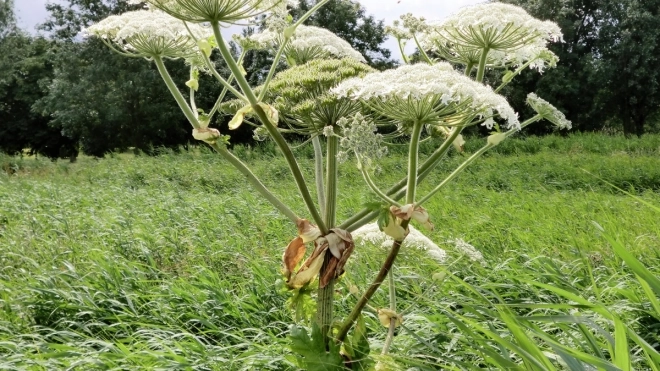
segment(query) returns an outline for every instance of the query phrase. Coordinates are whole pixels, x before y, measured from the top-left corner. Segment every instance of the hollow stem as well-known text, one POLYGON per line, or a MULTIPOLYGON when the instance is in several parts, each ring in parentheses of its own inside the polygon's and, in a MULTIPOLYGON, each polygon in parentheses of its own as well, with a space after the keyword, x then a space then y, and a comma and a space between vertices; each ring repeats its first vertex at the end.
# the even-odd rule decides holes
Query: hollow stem
MULTIPOLYGON (((326 185, 327 189, 324 222, 328 228, 333 228, 336 220, 336 211, 338 184, 338 169, 336 156, 338 151, 339 143, 338 136, 332 135, 327 138, 326 175, 326 185)), ((333 319, 334 289, 335 280, 334 278, 324 287, 319 289, 317 303, 317 321, 326 346, 329 341, 328 333, 332 325, 333 319)), ((329 263, 333 255, 327 252, 324 258, 324 263, 320 271, 320 276, 324 276, 326 271, 329 267, 329 263)))
POLYGON ((323 153, 319 138, 317 135, 312 140, 315 156, 315 174, 316 180, 317 196, 321 214, 325 214, 325 205, 326 201, 325 190, 324 176, 323 163, 323 153))
POLYGON ((172 79, 161 57, 154 57, 154 61, 161 76, 164 81, 170 92, 174 98, 185 116, 194 128, 200 128, 198 121, 194 113, 190 107, 172 79))
POLYGON ((409 64, 410 63, 409 60, 404 51, 404 46, 402 42, 402 40, 398 39, 397 42, 402 59, 405 64, 409 64))
POLYGON ((433 65, 433 62, 425 51, 424 48, 422 48, 416 36, 417 35, 413 35, 413 38, 420 54, 426 62, 432 65, 433 65))
POLYGON ((468 63, 466 66, 465 71, 466 72, 464 72, 466 76, 470 77, 472 69, 473 69, 474 65, 472 63, 468 63))
POLYGON ((216 21, 211 23, 218 45, 220 52, 231 71, 234 75, 237 83, 245 95, 246 99, 251 105, 254 111, 277 145, 285 158, 288 164, 301 195, 314 221, 323 234, 327 234, 328 230, 323 220, 316 207, 301 170, 288 144, 276 127, 270 120, 260 105, 258 100, 248 82, 224 42, 220 29, 219 23, 216 21))
MULTIPOLYGON (((227 87, 223 87, 223 89, 217 99, 212 109, 209 114, 209 118, 210 120, 213 116, 218 110, 225 96, 228 91, 227 87)), ((240 65, 242 65, 243 60, 247 52, 243 51, 240 56, 237 63, 240 65)), ((234 75, 232 75, 228 77, 227 81, 230 85, 232 83, 234 79, 234 75)))
POLYGON ((483 82, 486 67, 488 52, 489 54, 489 48, 484 48, 482 51, 476 77, 476 81, 479 82, 483 82))
POLYGON ((406 204, 413 204, 415 200, 415 195, 417 183, 417 179, 419 156, 419 143, 423 125, 421 122, 415 122, 411 136, 411 140, 409 149, 408 168, 408 180, 406 190, 407 190, 406 199, 406 204))

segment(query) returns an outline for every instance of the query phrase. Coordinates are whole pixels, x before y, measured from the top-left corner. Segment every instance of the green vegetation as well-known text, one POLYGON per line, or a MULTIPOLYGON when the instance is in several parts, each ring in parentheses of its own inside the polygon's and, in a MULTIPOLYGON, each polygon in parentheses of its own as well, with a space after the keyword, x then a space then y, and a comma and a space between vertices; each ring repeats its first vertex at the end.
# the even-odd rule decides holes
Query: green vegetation
MULTIPOLYGON (((294 232, 288 221, 248 187, 240 174, 202 147, 194 151, 149 157, 118 154, 102 160, 83 158, 74 164, 29 158, 0 157, 0 370, 103 370, 150 369, 273 370, 294 369, 288 335, 292 315, 280 279, 280 253, 294 232)), ((424 369, 524 368, 549 369, 572 363, 571 352, 557 348, 553 341, 624 369, 628 361, 637 369, 650 369, 653 361, 646 359, 626 327, 643 337, 657 351, 660 347, 660 308, 652 293, 654 283, 641 284, 622 252, 629 251, 657 277, 660 273, 660 228, 658 211, 643 203, 660 206, 660 135, 635 140, 591 135, 513 139, 485 156, 427 205, 437 230, 428 236, 449 253, 443 265, 419 250, 403 248, 394 270, 399 307, 404 316, 404 327, 399 328, 392 353, 399 364, 424 369), (483 265, 465 258, 448 240, 462 238, 481 250, 486 261, 483 265), (537 353, 547 349, 567 357, 552 363, 537 353), (582 169, 602 178, 638 198, 625 195, 582 169), (610 312, 617 320, 605 319, 610 312)), ((271 144, 236 149, 236 153, 295 210, 303 210, 303 201, 294 199, 288 168, 271 144)), ((336 286, 338 317, 343 318, 356 300, 348 291, 352 284, 364 291, 387 251, 377 247, 357 247, 345 274, 336 286)), ((340 167, 344 188, 340 189, 341 211, 356 211, 374 196, 357 191, 361 178, 352 164, 340 167)), ((398 180, 404 171, 395 149, 377 179, 384 186, 398 180)), ((368 334, 373 355, 380 352, 386 332, 372 311, 363 316, 369 329, 383 329, 368 334)), ((429 187, 463 159, 454 153, 422 186, 429 187)), ((307 177, 313 177, 313 150, 306 145, 297 151, 311 159, 302 165, 307 177)), ((375 307, 387 307, 387 288, 381 289, 372 300, 375 307)), ((476 138, 465 145, 469 153, 481 143, 476 138)))

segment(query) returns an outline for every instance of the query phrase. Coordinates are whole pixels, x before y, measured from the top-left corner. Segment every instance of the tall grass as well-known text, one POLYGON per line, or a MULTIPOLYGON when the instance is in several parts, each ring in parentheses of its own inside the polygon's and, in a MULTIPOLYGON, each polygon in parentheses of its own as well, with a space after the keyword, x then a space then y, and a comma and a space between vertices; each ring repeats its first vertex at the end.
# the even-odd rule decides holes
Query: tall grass
MULTIPOLYGON (((29 158, 0 157, 0 370, 121 370, 132 369, 293 370, 287 337, 292 317, 279 276, 281 250, 296 232, 274 209, 251 191, 239 174, 203 148, 177 154, 165 151, 157 157, 112 156, 101 160, 85 158, 74 164, 29 158)), ((404 326, 398 329, 391 359, 394 368, 445 369, 507 368, 518 369, 590 369, 589 363, 603 369, 654 369, 653 351, 660 351, 660 316, 656 278, 660 275, 660 214, 644 203, 660 206, 660 136, 630 140, 592 135, 573 135, 567 138, 551 137, 512 140, 481 160, 428 206, 437 230, 428 236, 448 251, 448 260, 441 264, 418 250, 404 248, 394 270, 399 306, 404 309, 404 326), (449 241, 460 237, 480 249, 486 263, 472 262, 449 241)), ((269 144, 235 149, 275 191, 301 211, 304 204, 293 196, 288 169, 269 144)), ((375 246, 357 248, 338 287, 338 314, 345 314, 355 300, 348 290, 352 284, 363 290, 386 252, 375 246)), ((342 167, 341 218, 374 198, 361 190, 359 173, 349 164, 342 167)), ((378 181, 387 186, 403 175, 396 148, 384 165, 378 181)), ((463 158, 454 154, 425 185, 429 187, 463 158)), ((373 353, 379 352, 386 329, 368 334, 373 353)), ((373 299, 375 308, 388 306, 387 290, 379 291, 373 299)), ((372 330, 380 327, 376 313, 367 312, 364 319, 372 330)), ((306 176, 313 176, 313 164, 302 162, 306 176)), ((311 148, 301 147, 297 154, 311 158, 311 148)), ((473 138, 465 145, 469 152, 478 142, 473 138)))

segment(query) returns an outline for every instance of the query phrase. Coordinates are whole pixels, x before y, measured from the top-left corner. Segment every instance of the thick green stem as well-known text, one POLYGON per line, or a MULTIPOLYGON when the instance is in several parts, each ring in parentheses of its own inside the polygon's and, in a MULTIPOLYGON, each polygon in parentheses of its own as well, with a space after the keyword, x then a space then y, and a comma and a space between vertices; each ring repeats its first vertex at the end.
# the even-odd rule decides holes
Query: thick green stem
MULTIPOLYGON (((347 318, 341 326, 337 335, 337 342, 343 342, 351 327, 371 298, 378 289, 388 274, 400 250, 403 241, 394 241, 391 249, 386 259, 373 282, 360 298, 347 318)), ((401 225, 405 230, 407 228, 409 221, 403 221, 401 225)))
MULTIPOLYGON (((223 89, 217 99, 212 109, 209 114, 209 121, 213 116, 218 110, 225 96, 228 91, 227 87, 223 87, 223 89)), ((246 54, 246 51, 243 51, 240 56, 237 63, 240 65, 242 65, 243 60, 246 54)), ((234 76, 232 74, 227 80, 227 81, 230 85, 234 80, 234 76)))
POLYGON ((255 189, 284 215, 290 220, 295 223, 299 218, 294 212, 273 194, 270 191, 252 172, 244 163, 230 152, 223 146, 216 143, 210 146, 215 149, 221 156, 229 162, 245 176, 248 181, 255 189))
POLYGON ((478 82, 483 82, 486 67, 488 52, 489 54, 489 48, 484 48, 481 55, 477 73, 476 80, 478 82))
POLYGON ((173 97, 174 97, 177 103, 185 116, 194 128, 200 128, 198 121, 194 113, 188 104, 183 96, 176 86, 163 62, 162 58, 158 57, 154 57, 154 61, 161 76, 173 97))
POLYGON ((326 201, 325 190, 324 176, 323 161, 323 154, 321 145, 318 136, 315 136, 312 140, 315 156, 315 173, 317 192, 317 196, 320 209, 320 212, 325 215, 325 205, 326 201))
MULTIPOLYGON (((330 339, 328 335, 334 319, 333 315, 334 305, 334 289, 335 279, 331 279, 327 286, 318 290, 317 305, 316 322, 320 330, 327 348, 330 339)), ((326 251, 323 265, 320 272, 324 272, 327 268, 329 262, 332 257, 332 254, 326 251)))
POLYGON ((324 220, 329 229, 335 226, 336 220, 336 210, 338 186, 338 176, 337 155, 339 147, 339 138, 335 135, 327 137, 326 179, 326 199, 325 216, 324 220))
POLYGON ((317 209, 300 168, 288 144, 276 127, 270 120, 260 105, 258 100, 248 82, 233 58, 223 39, 218 22, 211 22, 220 52, 231 71, 234 75, 237 83, 260 120, 280 149, 288 164, 293 175, 294 180, 307 207, 315 223, 323 234, 327 234, 328 230, 322 218, 317 209))
POLYGON ((419 143, 423 125, 421 122, 414 122, 413 129, 411 136, 411 140, 409 148, 408 169, 408 180, 406 190, 407 190, 406 197, 406 204, 413 204, 415 200, 415 195, 417 183, 417 179, 419 155, 419 143))
POLYGON ((404 49, 404 47, 402 43, 402 40, 398 39, 397 42, 401 55, 402 59, 405 64, 409 64, 410 63, 408 58, 405 54, 404 49))
POLYGON ((413 35, 413 38, 420 54, 427 63, 432 65, 434 63, 433 62, 422 47, 421 46, 416 36, 417 35, 413 35))
MULTIPOLYGON (((418 184, 429 175, 446 153, 451 147, 453 142, 460 134, 462 130, 454 130, 451 134, 443 143, 429 158, 425 160, 419 170, 419 178, 417 182, 418 184)), ((347 220, 342 223, 339 227, 340 228, 352 231, 369 222, 368 220, 356 227, 356 223, 362 222, 365 218, 369 216, 369 220, 373 219, 378 213, 365 208, 347 220)), ((385 192, 389 196, 393 195, 403 189, 406 184, 406 178, 404 178, 385 192)), ((403 196, 392 197, 397 200, 403 196)))
MULTIPOLYGON (((334 135, 327 137, 326 176, 326 185, 327 189, 324 222, 328 228, 333 228, 336 221, 336 213, 338 182, 338 175, 337 156, 339 145, 339 138, 334 135)), ((319 289, 317 303, 317 322, 326 345, 329 341, 328 333, 332 325, 333 319, 334 287, 335 279, 331 279, 327 286, 319 289)), ((333 255, 326 252, 323 265, 320 271, 320 276, 324 276, 333 255)))
POLYGON ((473 69, 474 65, 472 63, 468 63, 466 66, 465 71, 466 72, 464 72, 466 76, 470 77, 472 69, 473 69))

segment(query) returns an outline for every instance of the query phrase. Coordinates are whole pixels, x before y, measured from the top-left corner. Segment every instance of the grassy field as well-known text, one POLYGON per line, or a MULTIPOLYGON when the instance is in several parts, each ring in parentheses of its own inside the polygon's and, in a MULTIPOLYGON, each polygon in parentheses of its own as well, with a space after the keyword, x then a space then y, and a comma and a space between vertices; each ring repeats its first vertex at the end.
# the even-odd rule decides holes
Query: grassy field
MULTIPOLYGON (((0 370, 164 370, 294 370, 287 336, 292 317, 280 279, 280 256, 296 228, 249 188, 240 174, 213 154, 203 149, 177 154, 166 152, 156 157, 117 155, 102 159, 82 158, 76 163, 0 157, 0 370)), ((622 343, 619 325, 602 314, 604 308, 660 352, 660 308, 614 249, 620 243, 656 275, 660 275, 660 213, 644 203, 660 207, 660 135, 629 140, 595 135, 514 139, 482 158, 427 206, 437 230, 427 235, 448 252, 448 259, 441 264, 422 251, 404 248, 394 270, 399 305, 406 321, 394 341, 391 358, 403 369, 482 369, 487 368, 552 369, 547 364, 530 362, 537 350, 553 351, 563 358, 549 361, 558 368, 579 369, 555 342, 620 366, 626 362, 621 353, 629 353, 628 363, 637 369, 652 369, 653 362, 629 336, 622 343), (470 243, 484 254, 484 263, 470 261, 451 241, 458 237, 470 243), (604 179, 636 197, 629 196, 600 180, 604 179), (521 334, 511 330, 513 321, 526 331, 521 334)), ((303 202, 297 197, 286 164, 269 144, 256 148, 237 147, 236 151, 276 193, 302 213, 303 202)), ((357 248, 338 287, 338 315, 343 317, 355 301, 348 289, 352 284, 364 290, 387 252, 380 247, 357 248)), ((351 163, 341 167, 340 220, 374 199, 351 163)), ((394 150, 382 165, 378 181, 385 188, 403 175, 403 155, 394 150)), ((380 353, 385 333, 374 313, 366 312, 372 353, 380 353)), ((422 193, 465 158, 453 153, 422 188, 422 193)), ((297 149, 308 180, 313 178, 312 148, 297 149)), ((372 300, 373 307, 387 307, 387 288, 381 289, 372 300)), ((482 142, 469 139, 466 150, 474 151, 482 142)), ((435 144, 425 142, 423 150, 428 153, 435 144)))

